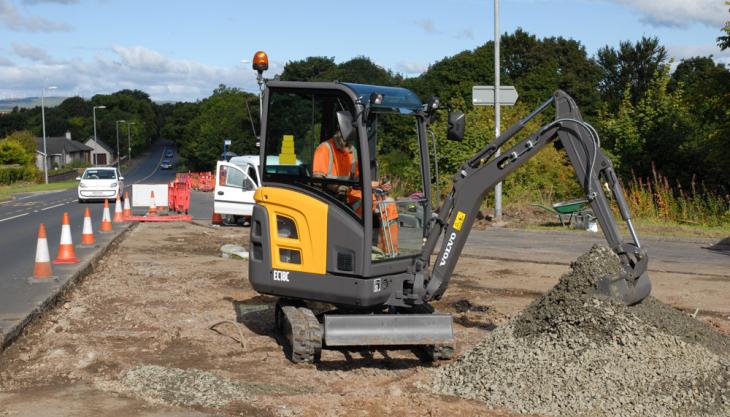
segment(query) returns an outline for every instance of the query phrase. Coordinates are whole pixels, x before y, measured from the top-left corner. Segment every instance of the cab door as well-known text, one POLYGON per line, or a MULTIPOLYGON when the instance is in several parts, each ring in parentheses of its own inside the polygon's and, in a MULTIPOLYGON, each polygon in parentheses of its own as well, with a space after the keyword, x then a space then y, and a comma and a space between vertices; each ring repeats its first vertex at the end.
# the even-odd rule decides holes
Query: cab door
POLYGON ((238 216, 250 217, 252 213, 254 202, 253 196, 256 188, 254 183, 246 172, 246 168, 223 161, 218 161, 216 171, 216 180, 214 192, 214 211, 217 213, 238 216))

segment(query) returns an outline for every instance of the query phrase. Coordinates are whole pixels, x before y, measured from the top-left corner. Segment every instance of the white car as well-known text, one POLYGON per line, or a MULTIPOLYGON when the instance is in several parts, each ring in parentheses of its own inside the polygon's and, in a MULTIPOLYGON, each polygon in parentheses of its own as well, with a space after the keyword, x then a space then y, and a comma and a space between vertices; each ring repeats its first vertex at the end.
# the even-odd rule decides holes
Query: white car
POLYGON ((117 196, 122 196, 124 188, 123 177, 119 173, 115 167, 90 167, 85 170, 82 176, 75 178, 79 181, 78 190, 78 199, 80 203, 90 200, 102 200, 104 199, 115 200, 117 196))

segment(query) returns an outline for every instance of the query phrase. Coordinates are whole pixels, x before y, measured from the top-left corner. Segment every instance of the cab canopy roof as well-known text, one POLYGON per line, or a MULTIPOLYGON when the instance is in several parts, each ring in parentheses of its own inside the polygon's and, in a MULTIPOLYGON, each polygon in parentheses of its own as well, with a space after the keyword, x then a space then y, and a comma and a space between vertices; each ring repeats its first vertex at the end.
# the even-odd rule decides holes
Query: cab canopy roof
POLYGON ((415 93, 405 88, 397 87, 390 87, 373 85, 350 83, 341 83, 345 86, 352 90, 356 96, 360 98, 362 104, 367 105, 370 100, 371 93, 378 93, 383 95, 383 100, 381 104, 370 103, 371 107, 374 111, 381 111, 405 113, 414 113, 422 110, 423 104, 415 93))

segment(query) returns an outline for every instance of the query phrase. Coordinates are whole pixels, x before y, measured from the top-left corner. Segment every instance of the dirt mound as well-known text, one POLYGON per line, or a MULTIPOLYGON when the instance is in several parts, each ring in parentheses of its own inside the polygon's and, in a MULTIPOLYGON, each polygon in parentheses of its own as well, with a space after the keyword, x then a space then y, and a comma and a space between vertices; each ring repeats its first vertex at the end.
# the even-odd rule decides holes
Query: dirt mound
MULTIPOLYGON (((628 307, 608 299, 593 297, 593 284, 604 275, 617 272, 619 268, 618 258, 610 249, 595 247, 574 262, 571 269, 553 289, 533 303, 507 325, 499 329, 453 364, 438 370, 432 386, 436 392, 481 400, 496 408, 507 408, 520 412, 567 416, 635 416, 658 415, 685 416, 730 416, 730 350, 720 336, 704 331, 690 331, 692 323, 680 313, 653 300, 640 307, 628 307)), ((698 329, 705 325, 690 318, 698 329)))

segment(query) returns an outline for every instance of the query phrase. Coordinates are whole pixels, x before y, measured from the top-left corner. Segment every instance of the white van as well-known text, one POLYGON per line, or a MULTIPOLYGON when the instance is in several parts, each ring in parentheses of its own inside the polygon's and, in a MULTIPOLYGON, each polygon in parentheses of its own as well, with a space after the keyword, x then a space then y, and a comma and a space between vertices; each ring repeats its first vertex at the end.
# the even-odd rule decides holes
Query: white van
MULTIPOLYGON (((217 161, 214 195, 214 212, 221 214, 225 222, 230 224, 237 223, 242 219, 247 224, 250 220, 255 202, 253 197, 256 189, 261 186, 260 177, 260 159, 258 155, 233 156, 228 162, 224 161, 217 161)), ((297 159, 295 165, 279 165, 279 156, 267 156, 267 166, 270 172, 301 172, 301 175, 309 176, 304 165, 297 159)))
POLYGON ((255 202, 253 196, 256 189, 260 186, 259 175, 259 154, 232 157, 229 162, 223 161, 217 161, 215 178, 214 199, 214 212, 221 214, 226 223, 236 223, 240 220, 248 222, 252 214, 253 207, 255 202))

